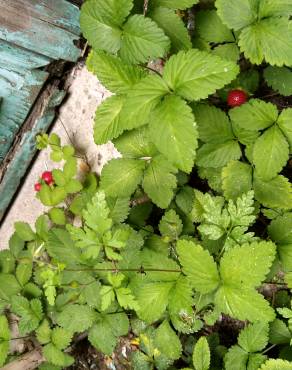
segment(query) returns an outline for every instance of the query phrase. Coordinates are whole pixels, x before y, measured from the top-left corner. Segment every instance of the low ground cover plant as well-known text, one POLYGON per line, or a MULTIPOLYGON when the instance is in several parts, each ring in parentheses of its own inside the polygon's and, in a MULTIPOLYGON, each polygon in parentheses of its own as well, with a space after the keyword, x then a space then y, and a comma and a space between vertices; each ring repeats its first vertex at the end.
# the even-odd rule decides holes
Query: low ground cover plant
POLYGON ((111 356, 123 335, 135 338, 135 348, 125 369, 265 370, 292 369, 292 320, 291 299, 292 279, 292 191, 291 183, 292 119, 291 81, 292 77, 292 2, 284 0, 148 0, 87 0, 81 10, 81 26, 91 48, 86 65, 113 94, 97 108, 93 138, 98 145, 112 140, 122 157, 108 161, 99 177, 89 171, 84 179, 77 178, 79 154, 72 146, 63 146, 56 134, 37 137, 39 150, 50 147, 52 160, 63 163, 63 169, 52 169, 43 173, 35 186, 37 196, 49 210, 38 218, 34 227, 22 222, 17 222, 8 250, 0 252, 0 364, 9 361, 10 317, 16 314, 20 335, 37 339, 46 361, 39 369, 63 369, 73 365, 72 345, 80 333, 86 333, 90 344, 105 355, 111 356))

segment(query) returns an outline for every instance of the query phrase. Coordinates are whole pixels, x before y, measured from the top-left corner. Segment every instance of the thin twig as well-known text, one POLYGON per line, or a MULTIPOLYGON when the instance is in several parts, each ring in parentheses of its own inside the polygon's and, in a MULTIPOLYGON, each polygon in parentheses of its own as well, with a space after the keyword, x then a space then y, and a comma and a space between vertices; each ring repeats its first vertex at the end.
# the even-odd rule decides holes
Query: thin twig
POLYGON ((145 17, 148 10, 148 6, 149 0, 144 0, 143 13, 143 14, 145 17))

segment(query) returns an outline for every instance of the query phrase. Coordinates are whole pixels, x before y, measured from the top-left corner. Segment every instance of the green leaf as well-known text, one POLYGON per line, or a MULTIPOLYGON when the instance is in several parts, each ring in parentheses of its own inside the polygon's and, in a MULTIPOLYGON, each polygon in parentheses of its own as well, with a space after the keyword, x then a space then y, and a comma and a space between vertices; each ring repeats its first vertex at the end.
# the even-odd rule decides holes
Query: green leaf
POLYGON ((278 216, 278 217, 274 219, 268 227, 268 231, 269 235, 274 242, 278 244, 292 244, 292 227, 291 229, 292 221, 292 213, 286 213, 286 214, 278 216))
POLYGON ((124 198, 114 197, 108 197, 106 200, 108 207, 110 211, 109 218, 115 223, 120 223, 125 221, 125 220, 128 216, 130 209, 130 200, 128 197, 124 198))
POLYGON ((275 319, 270 325, 269 338, 269 342, 273 344, 289 344, 291 340, 292 335, 285 322, 279 319, 275 319))
POLYGON ((17 234, 23 241, 31 241, 35 239, 35 234, 28 223, 22 222, 15 222, 14 226, 17 234))
POLYGON ((117 298, 118 302, 120 305, 122 307, 126 309, 138 310, 139 308, 139 306, 135 298, 132 294, 131 290, 128 288, 120 287, 122 288, 115 289, 115 291, 117 298))
POLYGON ((241 348, 237 345, 230 347, 228 351, 224 357, 224 361, 226 370, 245 370, 247 369, 246 365, 249 357, 248 353, 241 348))
POLYGON ((192 48, 190 37, 188 31, 179 15, 174 12, 173 10, 162 7, 158 7, 151 12, 150 17, 157 23, 159 27, 163 29, 165 33, 169 38, 171 42, 171 49, 175 52, 182 50, 187 50, 192 48))
POLYGON ((173 361, 179 359, 181 355, 182 351, 182 346, 180 341, 174 330, 170 326, 167 320, 164 320, 162 324, 160 324, 155 333, 154 343, 158 350, 169 359, 173 361))
POLYGON ((280 93, 281 95, 288 96, 292 95, 292 71, 289 69, 285 67, 278 67, 268 66, 264 71, 264 77, 268 85, 269 86, 274 90, 280 93))
POLYGON ((157 25, 152 20, 141 15, 136 14, 129 18, 123 28, 123 36, 121 46, 120 55, 122 59, 129 63, 144 63, 152 59, 163 57, 169 49, 170 45, 169 39, 157 25))
POLYGON ((235 43, 232 43, 228 44, 224 44, 216 46, 215 48, 211 50, 212 54, 222 58, 222 59, 226 59, 230 61, 236 62, 239 60, 240 56, 240 51, 238 47, 235 43))
POLYGON ((94 140, 96 144, 104 144, 113 139, 117 137, 124 131, 123 122, 121 122, 120 115, 122 109, 125 102, 125 96, 111 96, 104 101, 98 107, 96 111, 95 117, 94 132, 94 140))
POLYGON ((46 249, 50 257, 55 258, 59 261, 57 262, 65 263, 71 265, 77 262, 80 257, 80 253, 78 249, 74 246, 74 242, 70 236, 69 232, 63 229, 54 228, 50 230, 49 235, 48 241, 46 244, 46 249))
POLYGON ((66 218, 64 210, 60 208, 51 208, 49 211, 49 215, 52 222, 58 225, 65 225, 66 223, 66 218))
POLYGON ((206 338, 206 337, 201 336, 195 345, 193 354, 192 356, 193 364, 196 370, 208 370, 210 366, 210 350, 208 342, 206 338))
POLYGON ((174 9, 178 9, 183 10, 192 7, 192 5, 196 4, 200 0, 153 0, 154 7, 155 6, 159 6, 174 9))
POLYGON ((292 363, 284 360, 278 359, 270 359, 261 366, 259 370, 292 370, 292 363))
POLYGON ((275 18, 270 18, 264 19, 244 29, 239 36, 239 46, 241 50, 250 61, 254 64, 261 64, 264 60, 268 63, 276 66, 291 65, 292 53, 292 29, 289 24, 287 17, 275 18))
POLYGON ((47 319, 44 319, 37 329, 36 332, 36 336, 38 341, 42 344, 46 344, 50 342, 51 340, 51 330, 50 325, 47 319))
POLYGON ((243 194, 249 191, 252 187, 252 167, 248 164, 237 161, 230 161, 227 166, 223 168, 222 173, 222 186, 224 195, 227 199, 231 199, 235 200, 243 194))
POLYGON ((200 293, 205 294, 214 291, 218 287, 219 283, 219 276, 216 264, 210 254, 199 245, 197 245, 190 241, 183 240, 179 240, 177 244, 177 251, 179 258, 179 260, 183 268, 183 271, 186 275, 190 281, 191 285, 200 293))
POLYGON ((87 226, 93 230, 100 235, 102 235, 112 227, 112 221, 109 217, 110 211, 107 204, 105 197, 105 193, 102 191, 97 191, 95 195, 87 205, 87 208, 83 212, 83 217, 87 226))
POLYGON ((236 107, 230 110, 229 113, 231 120, 239 126, 244 129, 251 130, 261 130, 266 128, 270 126, 277 121, 278 114, 277 107, 271 103, 268 103, 258 99, 251 99, 249 102, 244 104, 239 107, 236 107))
POLYGON ((42 307, 40 300, 36 299, 29 301, 25 298, 21 296, 14 296, 11 301, 11 310, 16 314, 21 317, 19 324, 19 330, 21 335, 29 333, 37 328, 43 316, 42 307))
POLYGON ((290 1, 288 0, 261 0, 259 3, 259 8, 258 12, 260 18, 275 17, 280 16, 287 16, 292 15, 292 5, 290 1))
POLYGON ((156 74, 152 74, 147 76, 134 86, 128 94, 127 99, 122 110, 120 118, 124 128, 131 129, 142 126, 150 121, 150 115, 153 109, 160 101, 162 97, 169 93, 169 88, 166 83, 161 77, 156 74))
POLYGON ((218 14, 222 20, 228 27, 233 29, 238 30, 247 26, 253 23, 257 18, 257 6, 258 0, 243 0, 239 3, 235 0, 216 0, 215 4, 217 9, 218 14))
POLYGON ((9 241, 9 249, 13 256, 17 258, 23 249, 25 244, 25 242, 18 236, 16 232, 14 232, 10 238, 9 241))
POLYGON ((88 338, 91 344, 96 348, 106 354, 110 356, 114 350, 117 343, 118 337, 127 334, 129 329, 129 322, 127 317, 125 313, 117 313, 115 314, 103 315, 99 315, 97 321, 94 325, 89 332, 88 338))
POLYGON ((167 237, 172 240, 174 240, 178 238, 182 231, 183 227, 182 221, 181 220, 174 210, 170 210, 166 212, 165 212, 164 216, 161 219, 159 225, 159 230, 161 234, 163 237, 167 237))
POLYGON ((239 143, 233 140, 229 140, 222 143, 211 143, 203 144, 200 148, 197 153, 197 164, 200 166, 210 168, 208 167, 216 168, 221 167, 225 165, 230 161, 239 159, 242 155, 239 143))
POLYGON ((216 11, 217 10, 200 10, 196 15, 196 26, 199 34, 201 38, 208 42, 220 43, 227 42, 231 42, 235 41, 234 37, 232 33, 222 22, 216 11))
POLYGON ((46 360, 53 364, 53 365, 60 366, 63 368, 65 367, 65 368, 73 364, 74 362, 74 358, 56 348, 52 343, 50 343, 43 347, 43 354, 46 360))
POLYGON ((238 66, 234 63, 195 49, 193 49, 186 52, 182 51, 175 55, 171 56, 164 66, 163 77, 169 87, 177 94, 188 100, 199 100, 207 97, 218 89, 229 83, 235 78, 238 73, 238 66))
POLYGON ((290 148, 290 155, 292 152, 292 108, 288 108, 283 110, 278 119, 278 125, 285 136, 289 144, 290 148))
POLYGON ((265 348, 268 343, 268 333, 269 327, 267 323, 263 322, 255 322, 254 324, 250 324, 241 331, 238 337, 238 343, 245 351, 250 353, 255 352, 260 352, 265 348))
POLYGON ((176 96, 169 96, 154 110, 150 127, 150 136, 157 148, 167 159, 184 172, 190 172, 193 166, 197 144, 197 132, 193 114, 189 106, 180 98, 176 96))
POLYGON ((123 159, 114 159, 104 166, 101 176, 101 189, 104 190, 107 196, 116 196, 125 197, 131 195, 135 191, 137 186, 142 180, 143 172, 145 168, 145 160, 123 159))
POLYGON ((93 281, 92 283, 86 286, 85 287, 82 293, 83 293, 85 299, 87 304, 91 307, 98 308, 99 310, 101 302, 100 292, 101 286, 100 282, 96 281, 93 281))
POLYGON ((103 0, 99 1, 93 0, 89 0, 81 7, 80 23, 83 34, 93 48, 97 50, 101 49, 111 53, 115 53, 121 48, 121 38, 122 32, 120 27, 123 23, 130 12, 132 8, 133 4, 132 0, 120 0, 122 1, 114 0, 103 0))
POLYGON ((247 370, 258 370, 261 365, 267 360, 267 356, 259 353, 254 353, 256 354, 250 354, 249 356, 247 370))
POLYGON ((231 124, 226 114, 220 109, 214 106, 210 106, 205 104, 199 104, 194 107, 194 113, 195 117, 198 127, 199 135, 199 139, 204 142, 208 143, 221 143, 233 139, 234 137, 232 130, 231 124))
POLYGON ((115 56, 107 54, 101 51, 96 51, 92 50, 87 58, 86 63, 88 70, 96 75, 99 81, 109 90, 114 93, 124 93, 128 92, 131 88, 145 76, 145 74, 142 69, 136 66, 132 65, 128 65, 123 61, 119 58, 115 56))
POLYGON ((263 241, 259 242, 254 242, 250 244, 245 244, 241 246, 237 246, 227 251, 221 259, 220 266, 220 274, 223 281, 224 285, 240 287, 251 288, 258 287, 265 278, 269 271, 274 260, 276 252, 276 248, 274 243, 267 241, 263 241))
POLYGON ((78 332, 82 332, 90 328, 94 322, 96 318, 96 314, 90 307, 85 305, 72 304, 66 306, 62 312, 58 313, 56 320, 59 325, 70 332, 74 333, 78 332))
POLYGON ((153 202, 161 208, 167 208, 169 205, 174 195, 174 190, 177 184, 176 176, 172 173, 176 172, 172 165, 164 158, 161 156, 157 156, 152 159, 147 167, 145 171, 143 180, 142 184, 143 188, 153 202))
POLYGON ((23 286, 29 281, 32 275, 32 263, 30 262, 20 262, 17 267, 16 270, 16 277, 19 283, 23 286))
POLYGON ((280 172, 287 162, 289 158, 289 146, 287 141, 279 128, 275 125, 274 125, 263 133, 255 142, 253 152, 253 163, 255 164, 258 175, 264 180, 269 180, 276 176, 280 172))
POLYGON ((63 350, 68 347, 72 339, 73 334, 69 331, 63 328, 57 327, 53 329, 51 334, 52 342, 59 350, 63 350))
POLYGON ((21 290, 21 286, 16 279, 14 275, 10 274, 2 273, 0 273, 0 299, 5 301, 9 301, 12 296, 18 294, 21 290))
POLYGON ((222 312, 234 318, 241 320, 249 320, 250 322, 263 321, 268 322, 274 320, 275 316, 274 311, 270 306, 267 300, 265 300, 263 296, 252 289, 240 289, 229 286, 220 287, 215 296, 215 303, 217 308, 222 312))
POLYGON ((10 331, 8 321, 6 317, 7 316, 1 315, 0 318, 0 366, 4 365, 7 357, 8 355, 9 349, 10 331))
POLYGON ((292 208, 292 188, 291 184, 288 179, 283 176, 279 175, 269 181, 265 181, 255 174, 254 179, 254 184, 255 198, 265 206, 267 207, 288 209, 292 208))

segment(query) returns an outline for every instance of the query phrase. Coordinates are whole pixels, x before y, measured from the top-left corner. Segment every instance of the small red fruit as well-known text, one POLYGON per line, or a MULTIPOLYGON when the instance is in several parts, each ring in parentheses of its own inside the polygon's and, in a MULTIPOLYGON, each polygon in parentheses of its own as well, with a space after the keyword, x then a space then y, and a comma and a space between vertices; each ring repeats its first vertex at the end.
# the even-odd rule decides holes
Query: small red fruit
POLYGON ((43 173, 41 177, 45 182, 45 183, 49 185, 53 184, 54 180, 52 174, 52 172, 50 171, 47 171, 43 172, 43 173))
POLYGON ((38 192, 41 190, 42 185, 40 183, 36 183, 34 186, 35 191, 38 192))
POLYGON ((236 90, 232 90, 228 93, 227 102, 230 107, 234 107, 239 106, 243 104, 247 101, 247 95, 243 90, 235 89, 236 90))

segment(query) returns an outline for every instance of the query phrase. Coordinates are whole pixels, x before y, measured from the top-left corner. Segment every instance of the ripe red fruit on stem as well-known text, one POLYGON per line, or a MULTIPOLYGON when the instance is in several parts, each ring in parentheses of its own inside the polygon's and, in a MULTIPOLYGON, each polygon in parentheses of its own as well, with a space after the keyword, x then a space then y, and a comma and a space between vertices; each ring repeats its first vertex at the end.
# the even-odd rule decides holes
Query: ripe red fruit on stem
POLYGON ((43 172, 43 173, 41 177, 46 183, 46 184, 50 185, 53 184, 54 180, 52 174, 52 172, 50 171, 47 171, 43 172))
POLYGON ((237 89, 229 91, 227 99, 227 102, 230 107, 234 107, 239 106, 243 104, 247 101, 247 94, 242 90, 237 89))
POLYGON ((36 183, 34 186, 35 191, 38 192, 41 190, 41 184, 40 183, 36 183))

